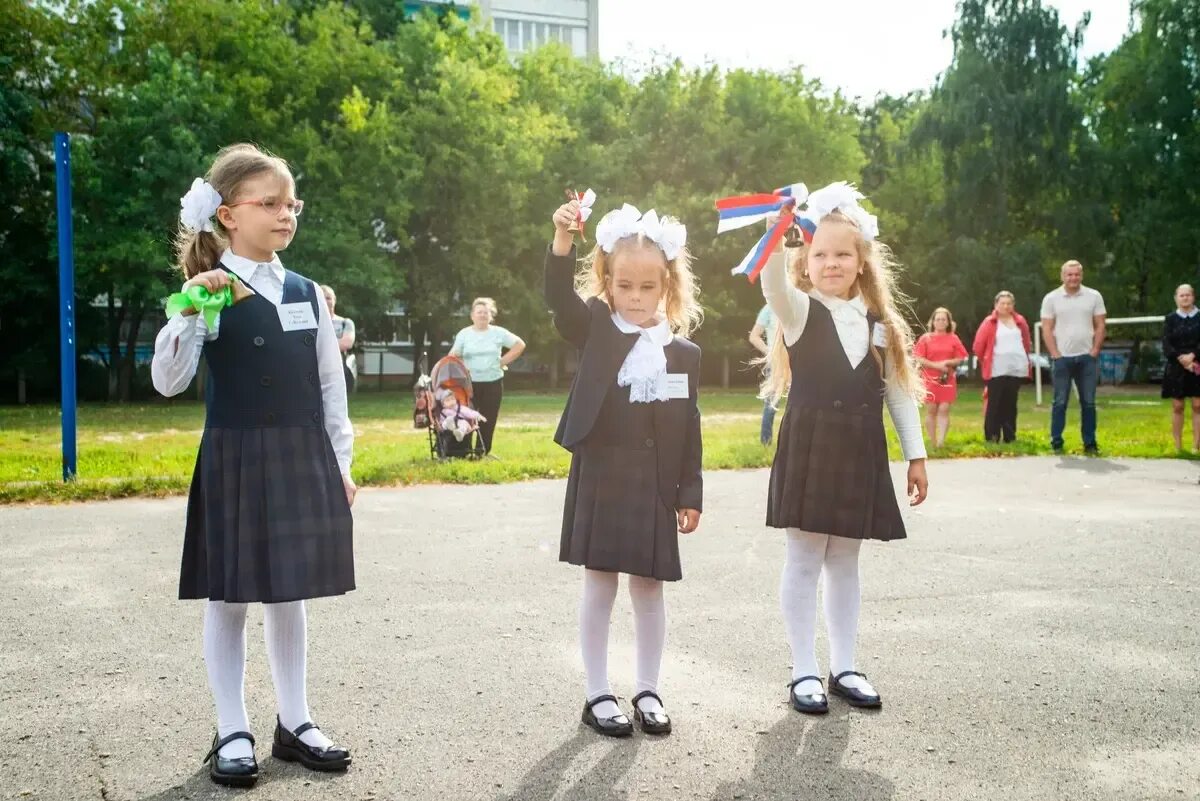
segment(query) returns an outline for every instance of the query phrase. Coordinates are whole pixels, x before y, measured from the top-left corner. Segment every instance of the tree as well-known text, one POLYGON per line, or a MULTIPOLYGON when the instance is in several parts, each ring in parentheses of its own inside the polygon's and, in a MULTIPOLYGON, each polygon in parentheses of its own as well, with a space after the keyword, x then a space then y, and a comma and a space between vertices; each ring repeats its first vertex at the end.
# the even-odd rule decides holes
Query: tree
POLYGON ((1200 95, 1200 3, 1196 0, 1138 0, 1132 7, 1132 30, 1118 48, 1092 65, 1087 80, 1088 109, 1100 155, 1098 166, 1099 187, 1109 224, 1108 249, 1111 254, 1104 277, 1110 310, 1144 315, 1166 306, 1177 283, 1200 283, 1200 238, 1194 222, 1200 215, 1200 191, 1188 177, 1200 172, 1200 120, 1195 99, 1200 95))
POLYGON ((36 67, 32 72, 26 65, 37 65, 41 49, 37 32, 49 27, 37 12, 16 1, 0 4, 0 211, 0 283, 5 288, 0 300, 0 380, 7 386, 16 381, 18 402, 25 401, 30 383, 34 394, 49 394, 57 379, 57 279, 49 243, 54 219, 54 164, 49 121, 39 95, 36 67))
POLYGON ((918 147, 938 146, 946 193, 938 215, 946 221, 946 246, 928 255, 937 262, 929 267, 955 277, 942 288, 947 294, 938 305, 951 305, 973 321, 990 311, 993 292, 1008 288, 1026 303, 1041 294, 1063 260, 1060 226, 1064 220, 1078 220, 1075 202, 1081 199, 1071 181, 1079 141, 1084 131, 1081 103, 1076 91, 1078 51, 1088 16, 1071 30, 1062 25, 1056 11, 1037 0, 961 0, 951 34, 954 44, 954 60, 933 91, 928 108, 919 118, 912 138, 918 147))

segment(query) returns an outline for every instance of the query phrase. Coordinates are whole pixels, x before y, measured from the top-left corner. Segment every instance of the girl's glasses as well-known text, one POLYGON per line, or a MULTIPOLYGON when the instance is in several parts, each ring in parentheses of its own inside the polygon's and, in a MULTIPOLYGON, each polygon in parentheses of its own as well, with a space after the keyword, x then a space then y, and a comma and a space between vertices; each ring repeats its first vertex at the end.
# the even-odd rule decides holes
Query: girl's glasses
POLYGON ((251 204, 258 205, 270 215, 278 215, 281 209, 286 208, 293 218, 300 216, 304 206, 304 201, 297 199, 289 201, 283 201, 277 198, 267 197, 251 200, 247 200, 225 205, 231 208, 242 205, 251 204))

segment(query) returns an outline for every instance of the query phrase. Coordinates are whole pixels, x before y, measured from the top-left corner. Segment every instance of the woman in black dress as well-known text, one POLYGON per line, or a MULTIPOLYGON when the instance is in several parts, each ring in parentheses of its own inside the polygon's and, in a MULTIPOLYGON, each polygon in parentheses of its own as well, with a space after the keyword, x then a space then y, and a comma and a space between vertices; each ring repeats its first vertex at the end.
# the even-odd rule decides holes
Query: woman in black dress
POLYGON ((1165 317, 1162 345, 1166 362, 1162 385, 1162 397, 1172 399, 1172 433, 1177 451, 1182 449, 1182 434, 1184 421, 1185 399, 1190 399, 1192 415, 1193 450, 1200 452, 1200 372, 1200 363, 1196 360, 1200 352, 1200 312, 1195 305, 1195 292, 1192 286, 1184 284, 1176 288, 1175 297, 1177 309, 1165 317))

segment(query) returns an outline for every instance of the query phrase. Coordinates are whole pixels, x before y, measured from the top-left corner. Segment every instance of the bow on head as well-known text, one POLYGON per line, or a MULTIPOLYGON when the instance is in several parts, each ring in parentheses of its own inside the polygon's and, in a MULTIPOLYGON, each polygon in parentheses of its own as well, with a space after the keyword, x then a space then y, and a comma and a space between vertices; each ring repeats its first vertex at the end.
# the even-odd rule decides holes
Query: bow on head
POLYGON ((636 207, 625 203, 621 208, 610 212, 602 218, 596 229, 596 239, 601 248, 607 253, 611 253, 620 239, 641 234, 658 245, 663 251, 669 261, 676 259, 686 243, 686 227, 680 223, 661 220, 653 209, 643 215, 636 207))

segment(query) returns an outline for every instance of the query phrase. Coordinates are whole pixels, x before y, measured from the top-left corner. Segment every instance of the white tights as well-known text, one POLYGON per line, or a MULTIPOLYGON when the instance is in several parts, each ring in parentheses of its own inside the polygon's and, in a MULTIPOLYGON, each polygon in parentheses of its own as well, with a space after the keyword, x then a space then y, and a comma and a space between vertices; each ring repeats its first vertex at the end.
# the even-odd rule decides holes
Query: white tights
MULTIPOLYGON (((204 656, 217 713, 218 736, 222 738, 236 731, 250 731, 244 696, 246 604, 209 601, 205 608, 203 642, 204 656)), ((310 719, 306 694, 306 613, 303 600, 289 603, 264 604, 264 633, 267 653, 275 688, 279 720, 286 729, 293 730, 310 719)), ((254 751, 248 741, 238 739, 221 748, 220 755, 226 758, 250 757, 254 751)), ((300 736, 303 741, 318 748, 333 745, 319 730, 311 729, 300 736)))
MULTIPOLYGON (((815 653, 817 590, 818 578, 824 574, 823 596, 830 651, 830 673, 834 675, 855 669, 855 648, 860 606, 860 587, 858 562, 861 540, 807 532, 790 527, 787 531, 786 557, 781 580, 780 603, 793 660, 793 679, 820 674, 815 653)), ((820 684, 808 679, 795 687, 796 695, 821 692, 820 684)), ((851 676, 841 680, 843 685, 874 692, 862 678, 851 676)))
MULTIPOLYGON (((588 700, 611 693, 607 668, 609 635, 611 615, 618 589, 619 574, 585 569, 580 611, 580 642, 586 677, 586 696, 588 700)), ((666 613, 662 582, 651 578, 630 575, 627 580, 634 613, 636 648, 636 692, 657 690, 666 632, 666 613)), ((597 718, 612 717, 622 713, 614 702, 607 701, 593 707, 597 718)), ((663 712, 662 706, 651 698, 640 700, 638 706, 645 712, 663 712)))

